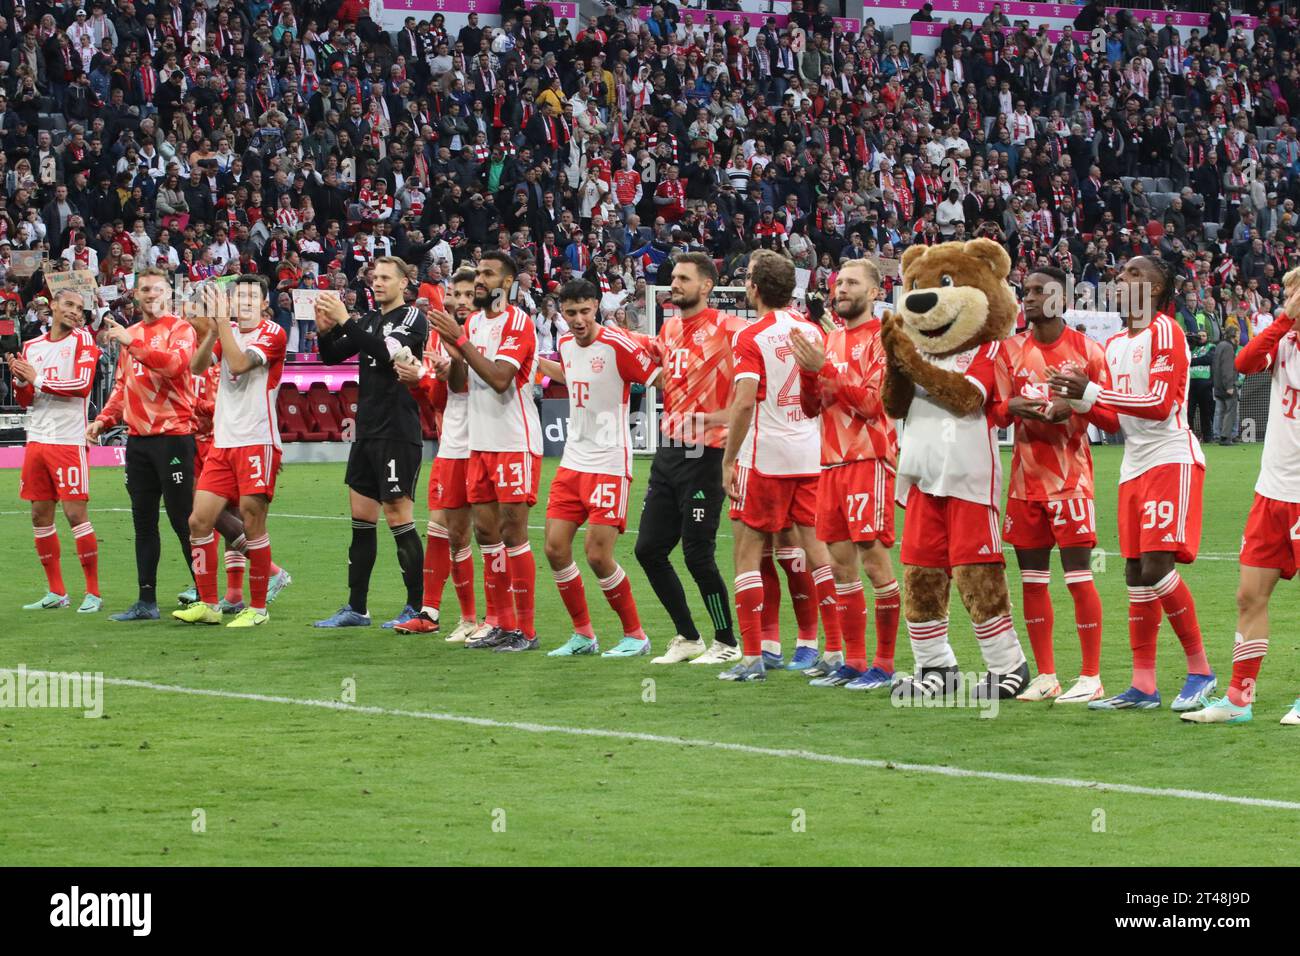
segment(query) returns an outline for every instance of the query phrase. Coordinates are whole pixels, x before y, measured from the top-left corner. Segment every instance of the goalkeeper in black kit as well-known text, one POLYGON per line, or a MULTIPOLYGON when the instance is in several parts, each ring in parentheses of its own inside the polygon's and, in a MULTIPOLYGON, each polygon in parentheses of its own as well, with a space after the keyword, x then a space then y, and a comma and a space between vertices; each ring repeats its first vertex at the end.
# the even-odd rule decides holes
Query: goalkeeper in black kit
POLYGON ((419 309, 404 304, 411 268, 398 257, 385 256, 375 259, 371 273, 371 286, 378 308, 352 320, 341 300, 331 292, 318 297, 315 311, 320 354, 325 364, 339 364, 355 355, 361 356, 355 442, 350 450, 345 478, 349 491, 352 527, 348 574, 349 602, 328 618, 315 622, 315 627, 330 628, 369 626, 368 589, 377 553, 377 523, 381 509, 393 535, 407 595, 405 609, 382 627, 391 628, 416 616, 421 603, 423 579, 423 547, 413 519, 413 501, 424 447, 418 405, 407 387, 398 380, 395 362, 421 363, 429 325, 419 309))

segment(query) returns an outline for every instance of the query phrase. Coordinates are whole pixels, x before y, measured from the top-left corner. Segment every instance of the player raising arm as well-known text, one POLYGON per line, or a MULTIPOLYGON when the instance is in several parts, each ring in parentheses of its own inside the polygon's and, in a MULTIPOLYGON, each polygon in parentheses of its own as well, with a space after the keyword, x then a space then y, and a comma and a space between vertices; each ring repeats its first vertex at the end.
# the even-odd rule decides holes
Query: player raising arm
POLYGON ((85 578, 86 592, 78 612, 95 613, 103 607, 99 591, 97 538, 88 517, 89 477, 86 449, 86 416, 100 350, 85 325, 84 303, 79 292, 64 290, 53 296, 51 331, 24 343, 21 356, 7 355, 18 403, 30 409, 27 422, 27 439, 20 482, 20 498, 30 502, 36 549, 47 578, 48 592, 42 599, 23 607, 26 611, 69 607, 60 564, 60 547, 55 524, 55 504, 59 502, 70 525, 85 578))
MULTIPOLYGON (((1232 659, 1232 674, 1227 694, 1198 710, 1182 714, 1182 720, 1201 723, 1243 723, 1252 719, 1257 677, 1269 644, 1269 602, 1279 578, 1294 578, 1300 558, 1300 342, 1292 316, 1300 313, 1300 270, 1292 270, 1284 281, 1290 294, 1282 314, 1264 331, 1254 336, 1236 357, 1236 370, 1244 374, 1271 371, 1270 402, 1260 472, 1255 488, 1255 498, 1246 523, 1239 563, 1238 612, 1232 659)), ((1281 719, 1283 725, 1300 726, 1300 698, 1281 719)))
POLYGON ((200 477, 189 522, 194 574, 199 600, 172 613, 175 619, 192 624, 222 624, 222 612, 217 599, 217 547, 215 525, 230 504, 237 504, 243 524, 248 561, 249 603, 227 626, 247 629, 267 622, 267 594, 271 571, 271 551, 266 522, 282 457, 275 405, 288 341, 282 328, 271 320, 266 280, 259 275, 241 275, 230 285, 208 284, 202 291, 203 311, 208 324, 190 362, 197 375, 214 361, 220 363, 221 374, 213 416, 213 440, 200 477))
MULTIPOLYGON (((424 592, 420 615, 394 628, 401 633, 433 633, 439 629, 440 605, 447 578, 451 575, 460 610, 460 620, 445 641, 459 644, 488 633, 478 634, 475 600, 474 567, 470 540, 471 512, 467 496, 467 470, 469 454, 468 395, 467 366, 457 349, 455 359, 439 335, 432 335, 422 364, 402 363, 395 365, 399 380, 406 384, 421 403, 434 410, 439 418, 439 440, 428 488, 429 513, 424 563, 424 592)), ((457 322, 464 323, 473 310, 475 271, 464 266, 450 278, 450 303, 457 322)))
POLYGON ((845 652, 843 661, 848 690, 871 690, 890 687, 895 669, 894 658, 900 614, 900 593, 888 549, 894 544, 894 479, 897 460, 897 439, 894 424, 885 414, 879 395, 885 372, 885 356, 880 344, 880 324, 872 313, 881 278, 875 265, 864 258, 845 262, 835 282, 833 309, 846 325, 830 332, 823 348, 818 335, 805 335, 797 328, 791 332, 791 344, 800 369, 800 400, 804 415, 821 422, 821 470, 818 483, 815 535, 828 546, 845 652), (874 588, 876 651, 868 667, 865 639, 866 605, 859 565, 865 570, 874 588))
POLYGON ((1104 348, 1113 386, 1109 388, 1083 371, 1056 371, 1049 381, 1056 394, 1090 407, 1097 403, 1118 413, 1125 440, 1120 479, 1118 517, 1120 550, 1125 559, 1130 608, 1130 640, 1133 652, 1133 685, 1116 696, 1090 701, 1089 707, 1096 710, 1155 709, 1161 706, 1155 671, 1158 634, 1163 610, 1183 647, 1189 674, 1172 706, 1175 711, 1193 710, 1217 684, 1206 658, 1193 596, 1174 564, 1194 562, 1201 537, 1201 499, 1206 465, 1200 445, 1187 423, 1186 407, 1189 384, 1190 352, 1182 326, 1171 317, 1175 277, 1169 265, 1148 256, 1134 256, 1125 263, 1119 279, 1128 304, 1127 329, 1110 338, 1104 348))
POLYGON ((547 656, 566 657, 599 653, 599 645, 592 626, 581 575, 573 559, 572 544, 579 527, 587 522, 586 559, 622 626, 623 638, 602 657, 633 657, 648 653, 651 645, 641 626, 630 582, 614 556, 615 546, 626 525, 631 473, 631 442, 629 426, 629 397, 632 384, 647 384, 658 372, 646 351, 621 330, 598 325, 601 290, 586 280, 573 280, 559 289, 559 306, 570 331, 558 343, 560 362, 543 361, 543 371, 567 385, 570 406, 569 425, 563 457, 550 488, 546 518, 546 554, 562 599, 573 623, 573 634, 567 643, 547 656))
POLYGON ((1000 353, 1000 373, 1008 379, 998 391, 1008 397, 995 414, 999 426, 1014 423, 1014 441, 1003 539, 1014 547, 1021 572, 1024 616, 1038 674, 1017 698, 1024 701, 1054 700, 1058 703, 1085 703, 1104 696, 1099 674, 1103 613, 1091 569, 1091 556, 1096 540, 1093 469, 1088 436, 1089 424, 1112 433, 1118 429, 1117 413, 1100 403, 1081 415, 1061 399, 1051 399, 1047 383, 1055 369, 1081 369, 1105 388, 1111 384, 1103 348, 1083 334, 1067 326, 1056 303, 1064 304, 1065 272, 1048 266, 1031 271, 1024 284, 1023 309, 1030 328, 1006 341, 1000 353), (1065 580, 1073 600, 1076 626, 1082 650, 1081 675, 1064 695, 1056 675, 1053 645, 1054 612, 1050 595, 1050 556, 1053 545, 1058 546, 1065 580))

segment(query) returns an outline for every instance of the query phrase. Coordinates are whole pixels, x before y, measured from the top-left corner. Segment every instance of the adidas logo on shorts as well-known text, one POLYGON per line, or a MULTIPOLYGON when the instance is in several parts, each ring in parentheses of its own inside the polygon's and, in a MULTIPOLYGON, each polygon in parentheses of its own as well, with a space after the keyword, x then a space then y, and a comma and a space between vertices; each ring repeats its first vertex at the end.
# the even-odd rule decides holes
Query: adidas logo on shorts
POLYGON ((983 555, 987 555, 992 553, 988 545, 987 544, 980 547, 978 554, 983 555))

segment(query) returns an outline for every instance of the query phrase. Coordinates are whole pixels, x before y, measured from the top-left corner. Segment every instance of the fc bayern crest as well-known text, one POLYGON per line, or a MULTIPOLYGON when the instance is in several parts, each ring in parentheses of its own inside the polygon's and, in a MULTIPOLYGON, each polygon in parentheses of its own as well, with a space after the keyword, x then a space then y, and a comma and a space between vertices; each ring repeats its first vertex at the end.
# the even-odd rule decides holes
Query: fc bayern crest
POLYGON ((851 350, 851 357, 853 361, 859 361, 862 355, 865 347, 863 343, 856 343, 851 350))
POLYGON ((1132 355, 1132 361, 1136 363, 1142 361, 1143 355, 1143 349, 1141 345, 1139 345, 1134 348, 1132 355))
POLYGON ((590 366, 593 373, 600 373, 605 366, 605 360, 601 357, 595 357, 591 359, 590 366))
POLYGON ((697 345, 703 345, 707 337, 705 330, 701 329, 695 331, 692 337, 693 343, 697 345))

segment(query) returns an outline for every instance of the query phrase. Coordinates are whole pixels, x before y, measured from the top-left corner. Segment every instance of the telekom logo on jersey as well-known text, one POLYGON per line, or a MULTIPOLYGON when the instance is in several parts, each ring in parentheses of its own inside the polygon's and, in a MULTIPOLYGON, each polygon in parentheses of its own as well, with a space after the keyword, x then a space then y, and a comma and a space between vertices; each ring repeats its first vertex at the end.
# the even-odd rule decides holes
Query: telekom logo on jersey
POLYGON ((1284 416, 1289 419, 1293 420, 1297 420, 1297 413, 1300 412, 1300 389, 1289 385, 1283 385, 1284 391, 1281 400, 1281 406, 1284 416))
POLYGON ((672 378, 679 379, 683 377, 685 371, 685 367, 689 356, 689 350, 680 348, 674 349, 668 359, 669 372, 672 378))
POLYGON ((584 408, 590 396, 590 383, 579 381, 573 381, 569 383, 569 395, 575 408, 584 408))

